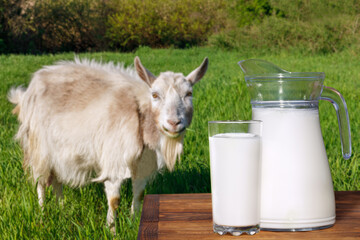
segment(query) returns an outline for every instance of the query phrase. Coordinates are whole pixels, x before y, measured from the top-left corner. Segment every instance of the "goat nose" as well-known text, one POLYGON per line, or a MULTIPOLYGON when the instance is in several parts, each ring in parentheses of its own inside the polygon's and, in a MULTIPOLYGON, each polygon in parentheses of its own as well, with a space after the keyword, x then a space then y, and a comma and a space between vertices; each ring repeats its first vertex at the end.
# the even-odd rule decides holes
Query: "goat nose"
POLYGON ((181 123, 181 120, 180 119, 170 120, 170 119, 166 121, 172 126, 176 126, 181 123))

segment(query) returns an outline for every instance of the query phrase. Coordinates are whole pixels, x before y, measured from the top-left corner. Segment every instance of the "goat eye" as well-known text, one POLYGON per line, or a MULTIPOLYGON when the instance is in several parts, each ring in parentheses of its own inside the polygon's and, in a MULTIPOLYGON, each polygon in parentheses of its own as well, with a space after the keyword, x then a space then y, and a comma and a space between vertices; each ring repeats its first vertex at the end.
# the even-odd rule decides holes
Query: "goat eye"
POLYGON ((152 93, 152 97, 155 99, 158 99, 159 97, 160 96, 156 93, 152 93))
POLYGON ((186 97, 191 97, 192 96, 192 92, 187 92, 186 97))

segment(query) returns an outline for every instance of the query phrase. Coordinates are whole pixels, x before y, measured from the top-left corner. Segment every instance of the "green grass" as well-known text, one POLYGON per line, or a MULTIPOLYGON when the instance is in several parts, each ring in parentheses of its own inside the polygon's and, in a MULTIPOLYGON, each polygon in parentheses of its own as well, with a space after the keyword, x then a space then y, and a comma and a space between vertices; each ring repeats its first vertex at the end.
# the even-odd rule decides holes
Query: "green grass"
MULTIPOLYGON (((360 111, 358 107, 360 100, 360 56, 350 50, 330 55, 309 55, 303 56, 298 53, 280 52, 276 54, 257 54, 252 51, 246 53, 221 51, 209 48, 195 48, 184 50, 167 49, 155 50, 141 48, 135 53, 103 53, 79 54, 81 56, 105 61, 122 61, 131 65, 135 55, 140 56, 144 65, 157 75, 160 71, 170 70, 187 73, 200 64, 205 56, 209 56, 210 64, 206 77, 194 87, 194 118, 184 140, 184 153, 181 160, 172 173, 165 171, 146 187, 146 194, 165 193, 210 192, 210 182, 207 125, 208 120, 238 120, 251 118, 251 107, 243 76, 236 62, 242 59, 257 58, 268 60, 288 70, 295 71, 322 71, 326 73, 325 85, 337 88, 344 96, 348 105, 352 130, 353 156, 347 161, 342 159, 337 122, 335 111, 330 103, 320 102, 320 117, 324 139, 334 183, 335 190, 360 190, 359 157, 359 145, 358 136, 360 128, 360 111)), ((18 126, 15 116, 11 114, 12 106, 5 97, 11 86, 23 84, 27 85, 33 72, 45 65, 54 63, 58 60, 73 59, 74 53, 36 56, 28 55, 0 55, 0 225, 0 239, 112 239, 113 237, 105 226, 107 203, 102 184, 95 184, 79 189, 64 188, 64 200, 62 205, 58 203, 48 188, 44 212, 38 207, 35 187, 29 181, 22 168, 22 151, 13 138, 18 126)), ((117 223, 118 231, 117 239, 136 239, 140 216, 133 219, 130 214, 131 197, 132 197, 130 184, 126 181, 121 190, 121 198, 117 223)))

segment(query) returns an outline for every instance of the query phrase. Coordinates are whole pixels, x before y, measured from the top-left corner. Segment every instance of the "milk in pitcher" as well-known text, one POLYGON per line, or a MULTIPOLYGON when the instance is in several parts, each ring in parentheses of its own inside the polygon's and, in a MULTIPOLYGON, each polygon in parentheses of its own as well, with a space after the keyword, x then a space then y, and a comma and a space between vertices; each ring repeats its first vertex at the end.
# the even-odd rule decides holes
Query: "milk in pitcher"
POLYGON ((252 112, 254 120, 263 120, 263 135, 262 170, 261 215, 261 228, 278 230, 285 229, 300 229, 313 228, 317 226, 328 226, 335 223, 335 210, 333 186, 319 122, 319 114, 317 108, 302 109, 292 108, 278 108, 280 107, 269 108, 253 107, 252 112))

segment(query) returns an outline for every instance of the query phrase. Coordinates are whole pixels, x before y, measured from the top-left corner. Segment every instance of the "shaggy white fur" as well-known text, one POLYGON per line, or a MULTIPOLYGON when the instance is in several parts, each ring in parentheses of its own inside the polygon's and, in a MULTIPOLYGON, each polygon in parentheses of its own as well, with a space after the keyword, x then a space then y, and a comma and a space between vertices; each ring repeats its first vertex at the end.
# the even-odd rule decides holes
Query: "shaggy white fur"
POLYGON ((90 182, 104 182, 109 207, 107 217, 107 222, 114 232, 114 221, 120 196, 118 191, 124 178, 132 178, 134 198, 132 207, 133 211, 139 208, 142 195, 147 181, 151 175, 164 166, 171 170, 182 151, 185 130, 191 122, 193 112, 192 103, 192 86, 203 77, 207 69, 208 62, 207 57, 200 67, 196 69, 186 77, 182 74, 170 72, 162 73, 157 78, 141 64, 139 58, 135 58, 135 68, 113 63, 102 64, 93 60, 81 60, 77 58, 72 62, 63 61, 51 66, 46 66, 35 73, 27 89, 21 87, 10 89, 9 100, 16 105, 14 111, 21 123, 16 137, 21 143, 24 153, 24 167, 29 168, 37 185, 37 189, 40 206, 44 201, 45 186, 52 184, 58 197, 62 196, 62 184, 78 187, 90 182))

